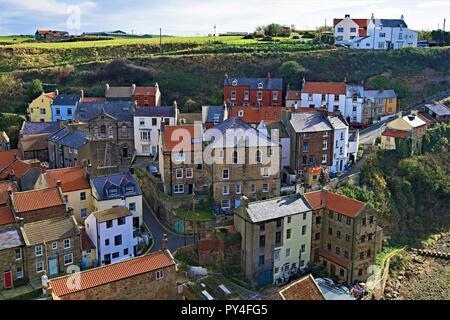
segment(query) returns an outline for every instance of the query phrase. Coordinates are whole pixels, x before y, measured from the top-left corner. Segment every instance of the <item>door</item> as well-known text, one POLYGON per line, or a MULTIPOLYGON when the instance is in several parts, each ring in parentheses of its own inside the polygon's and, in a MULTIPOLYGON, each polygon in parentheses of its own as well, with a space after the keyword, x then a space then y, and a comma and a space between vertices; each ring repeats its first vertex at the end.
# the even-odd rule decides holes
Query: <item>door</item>
POLYGON ((193 184, 189 184, 188 189, 188 194, 192 194, 193 192, 193 188, 194 188, 193 184))
POLYGON ((112 264, 111 263, 111 254, 106 254, 105 256, 104 254, 104 259, 103 263, 106 265, 112 264))
POLYGON ((128 149, 127 147, 123 147, 122 150, 123 158, 128 158, 128 149))
POLYGON ((11 271, 8 271, 4 272, 4 285, 6 289, 8 289, 12 287, 12 275, 11 271))
POLYGON ((58 262, 56 258, 52 259, 49 259, 48 262, 49 272, 49 276, 53 276, 58 274, 59 273, 58 268, 58 262))
POLYGON ((330 273, 331 277, 335 277, 336 273, 336 266, 334 264, 330 264, 330 273))

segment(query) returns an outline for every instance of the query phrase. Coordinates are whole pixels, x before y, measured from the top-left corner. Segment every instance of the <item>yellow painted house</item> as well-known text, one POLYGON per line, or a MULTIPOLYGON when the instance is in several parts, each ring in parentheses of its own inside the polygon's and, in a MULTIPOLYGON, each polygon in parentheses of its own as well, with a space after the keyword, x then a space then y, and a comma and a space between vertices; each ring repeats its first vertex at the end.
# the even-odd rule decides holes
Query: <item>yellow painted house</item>
POLYGON ((385 114, 393 114, 397 113, 397 97, 389 97, 391 98, 386 98, 386 105, 385 114))
POLYGON ((35 99, 30 103, 27 111, 30 117, 30 122, 52 122, 52 109, 51 107, 54 100, 58 93, 57 91, 55 92, 43 93, 35 99))

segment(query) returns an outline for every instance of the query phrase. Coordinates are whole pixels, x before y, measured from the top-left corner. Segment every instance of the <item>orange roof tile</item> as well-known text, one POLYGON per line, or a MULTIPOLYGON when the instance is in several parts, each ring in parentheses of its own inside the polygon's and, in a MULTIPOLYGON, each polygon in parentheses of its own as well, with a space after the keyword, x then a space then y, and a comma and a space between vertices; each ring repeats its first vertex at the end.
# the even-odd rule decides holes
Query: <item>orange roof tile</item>
POLYGON ((346 84, 343 82, 306 82, 303 89, 302 93, 315 94, 346 94, 346 84))
POLYGON ((52 287, 54 295, 61 297, 73 293, 85 290, 135 276, 154 271, 175 265, 175 263, 171 257, 165 252, 155 252, 147 255, 113 264, 85 271, 80 274, 80 288, 68 288, 68 279, 71 275, 50 280, 50 286, 52 287))
POLYGON ((339 213, 351 218, 355 218, 359 213, 365 206, 366 204, 363 202, 340 195, 327 191, 318 191, 314 192, 306 193, 305 196, 311 207, 315 210, 326 207, 328 210, 339 213))
POLYGON ((381 135, 389 137, 398 138, 404 139, 410 136, 410 132, 397 130, 391 129, 386 129, 384 133, 381 135))
POLYGON ((308 275, 292 283, 287 285, 279 290, 277 291, 283 300, 310 300, 308 301, 317 300, 326 300, 322 292, 316 283, 312 275, 308 275))
POLYGON ((56 93, 54 92, 50 92, 48 93, 44 93, 45 96, 53 100, 56 98, 56 93))
POLYGON ((38 161, 31 162, 27 162, 17 159, 14 161, 8 166, 1 171, 0 175, 0 179, 4 179, 8 177, 9 175, 14 174, 17 179, 21 179, 27 172, 33 168, 39 168, 40 166, 40 162, 38 161))
POLYGON ((21 156, 20 151, 16 149, 12 150, 4 151, 0 152, 0 172, 6 167, 14 161, 15 157, 19 158, 20 160, 21 156))
POLYGON ((82 190, 86 189, 90 189, 90 185, 85 168, 81 166, 68 168, 47 170, 44 176, 45 180, 49 187, 56 187, 58 180, 62 181, 61 182, 61 186, 62 192, 68 192, 82 190))
POLYGON ((2 226, 12 224, 15 222, 14 216, 10 208, 6 206, 4 207, 0 207, 0 226, 2 226))
POLYGON ((6 205, 8 201, 8 194, 7 192, 10 187, 15 193, 17 190, 17 189, 16 185, 11 182, 7 181, 1 181, 0 184, 0 206, 5 205, 6 205))
POLYGON ((36 210, 53 207, 57 206, 64 205, 63 200, 58 188, 49 188, 45 189, 40 189, 23 192, 17 192, 13 193, 12 198, 12 205, 16 213, 21 213, 36 210))
POLYGON ((239 116, 240 111, 243 111, 243 117, 240 118, 248 124, 258 124, 265 120, 266 123, 273 122, 277 122, 281 120, 282 116, 282 108, 278 107, 263 107, 259 108, 249 107, 234 107, 229 110, 229 118, 239 116))
MULTIPOLYGON (((163 136, 164 144, 164 151, 169 152, 173 151, 176 147, 180 148, 184 143, 184 141, 190 141, 190 148, 192 145, 193 139, 201 139, 200 127, 193 125, 183 125, 181 126, 166 126, 164 130, 163 136)), ((180 151, 179 149, 175 151, 180 151)))
POLYGON ((288 90, 286 96, 286 100, 300 100, 301 96, 301 91, 292 90, 288 90))
POLYGON ((345 260, 338 257, 328 252, 324 251, 320 251, 320 256, 321 256, 327 260, 328 260, 342 267, 346 268, 348 267, 348 263, 345 260))
POLYGON ((156 93, 155 87, 136 87, 134 94, 134 96, 154 96, 156 93))

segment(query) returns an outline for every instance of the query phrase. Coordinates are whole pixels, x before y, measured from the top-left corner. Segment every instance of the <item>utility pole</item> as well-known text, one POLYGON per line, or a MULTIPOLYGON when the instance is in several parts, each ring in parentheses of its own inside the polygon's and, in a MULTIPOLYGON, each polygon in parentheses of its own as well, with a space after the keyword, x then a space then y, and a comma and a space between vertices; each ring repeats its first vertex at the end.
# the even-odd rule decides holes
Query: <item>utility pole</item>
POLYGON ((443 30, 443 45, 445 45, 445 37, 446 33, 445 35, 446 24, 446 20, 444 17, 443 30))
POLYGON ((162 28, 160 28, 160 53, 164 52, 163 51, 162 46, 162 28))
POLYGON ((193 222, 194 236, 194 243, 196 246, 198 239, 197 221, 195 206, 195 189, 194 191, 195 186, 193 186, 192 197, 193 218, 193 222))

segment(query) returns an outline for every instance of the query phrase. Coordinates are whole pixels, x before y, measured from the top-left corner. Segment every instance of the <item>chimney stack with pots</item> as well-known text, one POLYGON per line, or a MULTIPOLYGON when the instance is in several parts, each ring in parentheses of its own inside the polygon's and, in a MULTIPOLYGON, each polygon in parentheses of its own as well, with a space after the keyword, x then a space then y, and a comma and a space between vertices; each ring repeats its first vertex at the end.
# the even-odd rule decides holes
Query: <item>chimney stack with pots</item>
POLYGON ((168 240, 169 242, 167 234, 164 234, 163 237, 162 246, 162 250, 164 251, 168 250, 168 240))

